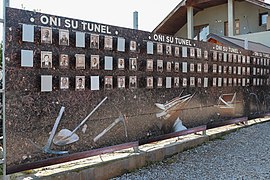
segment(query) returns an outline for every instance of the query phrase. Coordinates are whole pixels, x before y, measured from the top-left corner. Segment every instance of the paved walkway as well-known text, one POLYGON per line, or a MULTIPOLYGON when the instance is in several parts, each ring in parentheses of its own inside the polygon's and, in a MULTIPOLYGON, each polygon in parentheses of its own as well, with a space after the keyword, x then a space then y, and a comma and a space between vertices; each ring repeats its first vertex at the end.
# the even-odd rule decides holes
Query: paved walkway
POLYGON ((270 180, 270 122, 265 123, 256 125, 246 128, 241 129, 236 132, 230 134, 223 137, 207 143, 199 147, 178 154, 161 162, 138 170, 132 173, 126 174, 114 179, 167 179, 165 180, 174 179, 192 179, 196 180, 201 179, 240 179, 246 180, 263 179, 270 180))

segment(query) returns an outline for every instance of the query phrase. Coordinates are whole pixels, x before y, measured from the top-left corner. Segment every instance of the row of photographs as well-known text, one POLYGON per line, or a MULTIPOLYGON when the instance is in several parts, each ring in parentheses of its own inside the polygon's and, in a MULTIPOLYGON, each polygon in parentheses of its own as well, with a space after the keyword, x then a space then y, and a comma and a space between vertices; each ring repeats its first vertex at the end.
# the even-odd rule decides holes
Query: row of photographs
MULTIPOLYGON (((165 68, 164 67, 164 60, 157 60, 156 62, 152 59, 146 59, 146 71, 154 71, 154 65, 156 65, 157 72, 162 72, 166 69, 167 72, 179 72, 181 68, 183 73, 191 72, 195 72, 202 73, 200 72, 208 73, 209 69, 208 63, 194 63, 182 62, 182 67, 180 67, 180 62, 176 62, 170 61, 165 62, 165 68)), ((244 75, 250 75, 250 67, 232 66, 213 64, 211 68, 213 73, 218 73, 244 75)), ((41 68, 52 68, 52 52, 42 51, 41 54, 41 68)), ((90 60, 90 69, 96 70, 101 69, 100 64, 100 55, 91 55, 90 60)), ((76 59, 76 63, 75 65, 76 69, 85 69, 85 59, 86 59, 84 54, 75 54, 76 59)), ((59 68, 69 68, 70 65, 69 60, 69 56, 65 54, 60 54, 59 59, 59 68)), ((104 70, 113 70, 113 58, 105 55, 105 63, 104 70)), ((135 71, 138 70, 138 65, 137 58, 129 58, 129 70, 135 71)), ((265 75, 269 73, 269 69, 263 68, 259 68, 253 67, 253 75, 265 75)), ((117 68, 120 70, 125 70, 126 63, 124 58, 118 58, 117 63, 117 68)), ((22 57, 21 65, 29 63, 24 62, 22 57)), ((31 58, 24 58, 28 61, 31 58)), ((21 56, 23 57, 23 52, 21 56)))
MULTIPOLYGON (((155 78, 151 76, 147 76, 145 80, 146 80, 146 86, 144 87, 151 89, 155 87, 160 88, 179 88, 180 86, 185 87, 189 86, 192 87, 208 87, 209 79, 211 79, 207 77, 201 78, 192 77, 188 78, 173 77, 168 77, 164 78, 160 77, 155 78)), ((128 88, 133 89, 137 88, 138 81, 136 76, 128 76, 128 83, 125 76, 117 76, 115 80, 117 80, 117 84, 113 84, 114 76, 104 76, 104 89, 111 89, 115 88, 124 89, 128 88), (116 85, 116 87, 113 86, 116 85)), ((231 78, 213 77, 212 80, 212 87, 231 86, 247 86, 251 83, 249 78, 231 78)), ((41 91, 51 91, 52 89, 52 76, 41 76, 41 91), (45 78, 51 79, 49 80, 45 78), (49 86, 49 90, 48 89, 49 86)), ((85 90, 86 86, 86 76, 75 76, 75 90, 85 90)), ((100 76, 90 76, 90 90, 100 90, 100 76)), ((62 76, 64 77, 60 77, 60 90, 66 90, 70 88, 70 78, 66 76, 62 76)), ((266 80, 261 78, 253 78, 253 86, 265 85, 265 84, 269 85, 269 79, 266 80)))

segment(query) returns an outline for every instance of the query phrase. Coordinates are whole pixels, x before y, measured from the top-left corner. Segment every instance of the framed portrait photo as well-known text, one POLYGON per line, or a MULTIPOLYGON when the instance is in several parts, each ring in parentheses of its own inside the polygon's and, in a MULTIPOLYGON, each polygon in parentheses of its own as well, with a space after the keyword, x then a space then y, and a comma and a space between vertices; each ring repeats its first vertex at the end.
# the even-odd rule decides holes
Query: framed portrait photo
POLYGON ((218 53, 218 60, 221 61, 222 61, 223 57, 223 54, 222 53, 218 53))
POLYGON ((172 55, 172 48, 170 44, 166 44, 166 55, 172 55))
POLYGON ((69 78, 67 77, 60 77, 60 89, 64 90, 69 89, 69 78))
POLYGON ((100 64, 99 59, 99 55, 91 55, 91 69, 96 70, 100 68, 99 66, 100 64))
POLYGON ((190 77, 190 87, 195 87, 195 77, 190 77))
POLYGON ((199 58, 199 60, 202 56, 202 52, 200 48, 197 48, 197 58, 199 58))
POLYGON ((157 60, 157 71, 159 72, 163 72, 163 60, 157 60))
POLYGON ((113 77, 111 76, 105 76, 104 81, 104 89, 107 89, 108 90, 113 88, 113 77))
POLYGON ((136 41, 132 40, 130 42, 130 51, 136 51, 137 49, 137 45, 136 41))
POLYGON ((206 49, 204 52, 204 59, 207 60, 208 60, 208 51, 206 49))
POLYGON ((112 50, 113 48, 113 37, 111 36, 105 36, 104 39, 104 49, 107 50, 112 50))
POLYGON ((41 51, 41 68, 52 68, 52 52, 46 51, 41 51))
POLYGON ((190 72, 194 72, 195 71, 195 67, 194 63, 190 63, 190 72))
POLYGON ((180 68, 179 62, 175 62, 175 67, 174 65, 175 69, 174 67, 175 72, 179 72, 179 68, 180 68))
POLYGON ((182 85, 183 87, 187 87, 187 78, 183 78, 182 85))
POLYGON ((163 44, 161 43, 157 43, 157 54, 163 54, 163 44))
POLYGON ((146 79, 147 83, 146 87, 150 89, 154 88, 153 87, 153 77, 147 77, 146 79))
POLYGON ((204 65, 204 73, 208 73, 208 64, 206 62, 204 65))
POLYGON ((99 49, 99 35, 95 34, 91 34, 90 37, 90 48, 97 49, 99 49))
POLYGON ((133 71, 136 71, 137 69, 137 58, 129 58, 129 69, 133 71))
POLYGON ((232 62, 233 56, 230 52, 228 55, 228 62, 232 62))
POLYGON ((236 63, 237 61, 237 54, 233 54, 233 63, 236 63))
POLYGON ((171 62, 167 62, 167 69, 166 67, 167 71, 167 72, 171 72, 171 68, 172 64, 171 62))
POLYGON ((213 51, 213 60, 216 61, 217 61, 217 55, 218 55, 217 51, 213 51))
POLYGON ((123 58, 118 58, 118 69, 120 70, 124 70, 125 68, 125 59, 123 58))
POLYGON ((202 87, 202 79, 201 78, 197 78, 197 87, 202 87))
POLYGON ((69 31, 68 30, 60 29, 59 32, 59 45, 62 45, 69 46, 69 31))
POLYGON ((75 55, 76 61, 76 69, 85 69, 85 54, 77 54, 75 55))
POLYGON ((201 63, 197 63, 197 72, 200 73, 202 72, 202 64, 201 63))
POLYGON ((118 88, 123 89, 125 88, 125 76, 118 76, 117 79, 118 88))
POLYGON ((130 89, 134 89, 137 88, 137 77, 135 76, 130 76, 129 79, 129 87, 130 89))
POLYGON ((52 28, 46 27, 41 27, 41 43, 46 43, 51 44, 52 42, 52 28))
POLYGON ((195 58, 195 49, 194 48, 190 48, 189 50, 190 52, 190 56, 191 58, 195 58))
POLYGON ((180 84, 180 80, 179 77, 174 77, 174 86, 175 88, 179 88, 180 84))
POLYGON ((162 77, 158 77, 157 80, 157 87, 160 88, 163 86, 163 81, 162 77))
POLYGON ((222 85, 222 78, 218 78, 218 87, 221 87, 222 85))
POLYGON ((174 50, 175 50, 174 53, 175 56, 178 57, 180 56, 180 51, 179 47, 175 47, 174 50))
POLYGON ((217 64, 213 64, 213 73, 217 73, 217 64))
POLYGON ((66 54, 60 54, 59 59, 59 64, 60 68, 68 68, 69 66, 69 56, 66 54))
POLYGON ((146 71, 153 71, 153 59, 147 59, 146 71))
POLYGON ((75 82, 76 82, 75 86, 75 90, 85 90, 85 76, 76 76, 75 82))

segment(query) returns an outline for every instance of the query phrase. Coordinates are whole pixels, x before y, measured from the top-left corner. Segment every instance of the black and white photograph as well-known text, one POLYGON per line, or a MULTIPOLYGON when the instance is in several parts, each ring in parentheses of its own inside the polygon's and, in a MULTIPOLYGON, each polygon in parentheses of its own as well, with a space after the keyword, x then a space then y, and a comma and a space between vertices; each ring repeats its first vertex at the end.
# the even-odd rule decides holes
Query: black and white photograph
POLYGON ((195 77, 190 77, 190 87, 195 87, 195 77))
POLYGON ((228 55, 228 62, 232 62, 233 56, 230 52, 228 55))
POLYGON ((162 77, 158 77, 157 80, 157 87, 160 88, 163 86, 163 81, 162 77))
POLYGON ((132 89, 137 88, 137 77, 135 76, 130 76, 129 79, 129 88, 132 89))
POLYGON ((163 54, 163 44, 161 43, 157 43, 157 54, 163 54))
POLYGON ((182 83, 183 87, 187 87, 187 78, 183 78, 183 82, 182 83))
POLYGON ((204 73, 208 73, 208 64, 206 62, 204 65, 204 73))
POLYGON ((99 61, 99 55, 91 55, 91 69, 96 70, 100 68, 99 65, 100 64, 99 61))
POLYGON ((153 59, 147 59, 147 63, 146 68, 147 71, 153 71, 153 59))
POLYGON ((99 49, 99 35, 95 34, 91 34, 90 39, 90 48, 97 49, 99 49))
POLYGON ((52 28, 46 27, 41 27, 41 43, 46 43, 51 44, 52 42, 52 28))
POLYGON ((180 81, 179 77, 174 77, 174 87, 177 88, 180 86, 180 81))
POLYGON ((202 85, 202 79, 201 78, 197 78, 197 87, 201 87, 202 85))
POLYGON ((69 66, 69 56, 66 54, 60 54, 59 59, 59 64, 60 68, 68 68, 69 66))
POLYGON ((118 88, 123 89, 125 88, 125 76, 118 76, 117 79, 118 88))
POLYGON ((60 29, 59 32, 59 45, 62 45, 69 46, 69 31, 67 30, 60 29))
POLYGON ((195 67, 194 63, 190 63, 190 72, 194 72, 195 71, 195 67))
POLYGON ((221 61, 223 60, 223 55, 220 51, 220 53, 218 53, 218 60, 221 61))
POLYGON ((118 58, 118 69, 120 70, 124 70, 125 68, 125 62, 124 58, 118 58))
POLYGON ((197 63, 197 72, 200 73, 202 72, 202 64, 201 63, 197 63))
POLYGON ((217 83, 217 79, 218 78, 214 77, 212 83, 213 83, 212 86, 215 87, 216 87, 217 83))
POLYGON ((166 67, 167 71, 167 72, 171 72, 171 68, 172 64, 171 62, 167 62, 167 69, 166 67))
POLYGON ((217 73, 217 64, 213 64, 213 73, 217 73))
POLYGON ((238 58, 237 57, 238 61, 236 62, 241 63, 242 61, 242 56, 240 55, 237 56, 238 58))
POLYGON ((175 68, 174 67, 175 72, 179 72, 179 66, 180 68, 179 62, 175 62, 174 64, 176 65, 174 66, 175 68))
POLYGON ((159 72, 163 72, 163 60, 157 60, 157 71, 159 72))
POLYGON ((105 36, 104 39, 104 49, 107 50, 112 50, 113 48, 113 37, 111 36, 105 36))
POLYGON ((84 90, 85 88, 85 76, 76 76, 76 83, 75 90, 84 90))
POLYGON ((113 77, 111 76, 105 76, 104 81, 104 88, 107 89, 112 89, 113 87, 113 77))
POLYGON ((237 54, 233 54, 233 63, 236 63, 237 61, 237 54))
POLYGON ((65 89, 69 89, 69 78, 67 77, 61 77, 60 80, 60 89, 64 90, 65 89))
POLYGON ((172 48, 170 44, 166 44, 166 55, 172 55, 172 48))
POLYGON ((204 59, 207 60, 208 60, 208 51, 206 49, 204 52, 204 59))
POLYGON ((213 60, 216 61, 217 61, 217 57, 218 55, 217 51, 213 51, 213 60))
POLYGON ((76 69, 85 69, 85 54, 77 54, 75 55, 76 59, 76 69))
POLYGON ((147 79, 147 87, 146 85, 147 88, 152 89, 153 87, 153 77, 147 77, 146 81, 147 79))
POLYGON ((218 73, 221 74, 222 72, 222 66, 220 64, 218 67, 218 73))
POLYGON ((202 56, 202 50, 199 48, 197 48, 197 58, 199 58, 199 60, 202 56))
POLYGON ((137 45, 136 41, 131 40, 130 43, 130 51, 136 51, 137 47, 137 45))
POLYGON ((191 58, 195 58, 195 49, 194 48, 190 48, 189 50, 190 52, 190 56, 191 58))
POLYGON ((41 68, 52 68, 52 52, 46 51, 41 51, 41 68))
POLYGON ((129 69, 133 71, 136 71, 137 69, 137 58, 130 58, 129 61, 129 69))
POLYGON ((174 50, 175 48, 174 55, 177 57, 181 56, 180 55, 180 51, 179 47, 175 47, 174 50))

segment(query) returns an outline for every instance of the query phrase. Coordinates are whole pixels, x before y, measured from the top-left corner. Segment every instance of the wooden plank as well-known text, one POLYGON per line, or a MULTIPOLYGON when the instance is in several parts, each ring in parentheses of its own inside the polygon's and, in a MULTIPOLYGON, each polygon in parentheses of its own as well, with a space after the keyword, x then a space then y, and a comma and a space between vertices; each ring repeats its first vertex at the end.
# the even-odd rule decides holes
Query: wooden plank
POLYGON ((237 118, 229 120, 219 122, 215 122, 213 123, 207 124, 207 129, 215 128, 217 127, 233 124, 238 123, 247 122, 248 118, 249 117, 240 117, 242 118, 237 118))
POLYGON ((200 126, 192 128, 178 132, 175 132, 159 136, 149 139, 141 140, 139 141, 139 145, 141 145, 154 142, 163 140, 176 137, 185 135, 194 133, 202 131, 205 131, 206 129, 206 125, 202 125, 204 126, 200 126))
POLYGON ((81 159, 90 157, 107 153, 109 153, 125 149, 134 147, 138 147, 138 141, 134 141, 136 142, 131 142, 118 145, 101 148, 83 152, 75 153, 68 155, 64 155, 59 157, 46 159, 41 161, 36 161, 36 162, 19 165, 17 165, 10 167, 7 168, 7 174, 10 174, 23 171, 28 170, 45 167, 48 166, 58 164, 67 162, 81 159))

